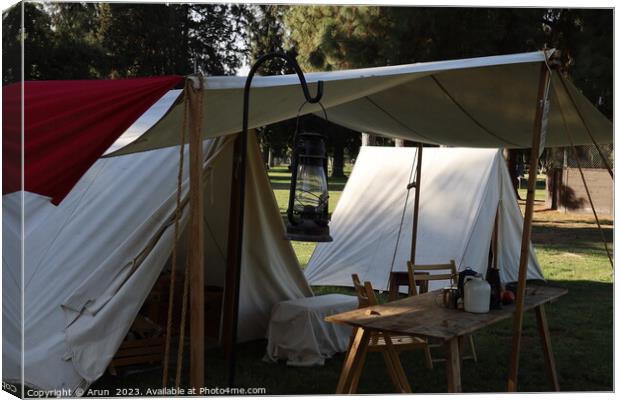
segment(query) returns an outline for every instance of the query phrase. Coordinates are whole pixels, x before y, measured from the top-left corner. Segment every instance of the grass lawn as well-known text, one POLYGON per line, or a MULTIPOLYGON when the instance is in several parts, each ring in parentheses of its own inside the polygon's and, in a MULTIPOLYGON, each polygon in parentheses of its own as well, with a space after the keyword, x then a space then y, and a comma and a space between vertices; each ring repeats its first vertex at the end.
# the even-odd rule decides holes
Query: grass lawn
MULTIPOLYGON (((565 391, 611 391, 613 387, 613 296, 612 271, 593 218, 583 214, 567 214, 540 210, 534 214, 533 240, 544 273, 551 284, 567 287, 570 293, 546 308, 561 389, 565 391)), ((327 361, 324 367, 289 368, 283 363, 269 364, 262 361, 267 341, 261 340, 240 345, 237 384, 244 387, 265 387, 268 394, 330 394, 334 392, 344 356, 340 354, 327 361)), ((462 384, 464 392, 505 392, 513 321, 507 320, 479 332, 475 336, 479 362, 465 361, 462 370, 462 384)), ((534 392, 549 391, 542 354, 533 313, 528 313, 525 318, 518 390, 534 392)), ((433 370, 425 369, 421 352, 405 352, 400 356, 414 392, 421 393, 446 392, 444 364, 436 364, 433 370)), ((107 374, 94 384, 94 388, 130 387, 153 388, 161 386, 161 367, 149 370, 121 372, 120 377, 113 377, 107 374)), ((381 355, 369 354, 359 387, 359 393, 394 393, 381 355)), ((219 349, 207 349, 206 386, 226 386, 225 358, 219 349)), ((281 212, 285 213, 288 197, 289 175, 285 168, 274 168, 269 172, 281 212)), ((344 186, 345 179, 330 180, 330 210, 333 211, 344 186)), ((305 266, 315 245, 307 243, 292 242, 301 264, 305 266)), ((613 220, 609 216, 603 219, 605 235, 611 244, 613 234, 613 220)), ((352 293, 349 289, 315 288, 316 294, 337 291, 352 293)))

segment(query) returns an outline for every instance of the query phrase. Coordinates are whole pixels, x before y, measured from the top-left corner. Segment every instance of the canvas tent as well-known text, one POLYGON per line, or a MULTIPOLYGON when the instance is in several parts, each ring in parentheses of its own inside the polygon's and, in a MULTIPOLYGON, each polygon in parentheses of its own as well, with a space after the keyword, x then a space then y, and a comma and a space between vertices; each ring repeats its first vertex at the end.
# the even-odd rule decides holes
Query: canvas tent
MULTIPOLYGON (((178 145, 184 107, 177 92, 168 92, 172 107, 162 107, 164 114, 155 125, 130 128, 125 139, 132 142, 112 154, 123 157, 96 160, 123 132, 99 126, 83 138, 79 130, 61 123, 49 124, 34 119, 32 109, 67 98, 80 107, 67 107, 61 115, 68 121, 84 121, 85 109, 94 112, 101 106, 107 109, 95 119, 100 122, 114 113, 109 107, 128 94, 120 91, 101 98, 101 89, 79 90, 85 83, 49 81, 30 86, 34 92, 21 93, 18 85, 12 96, 3 96, 3 106, 13 104, 19 117, 23 93, 26 122, 32 121, 43 131, 26 131, 23 146, 25 167, 38 166, 36 180, 44 185, 31 191, 50 196, 40 188, 68 187, 68 178, 57 171, 70 170, 73 177, 86 173, 65 199, 60 192, 57 209, 35 194, 25 192, 24 260, 20 260, 21 192, 3 193, 3 322, 4 326, 3 379, 20 381, 21 321, 20 287, 24 284, 25 383, 44 388, 71 388, 95 379, 112 356, 169 253, 177 155, 174 145, 178 145), (56 144, 66 142, 68 133, 77 135, 86 146, 96 143, 89 151, 56 144), (54 168, 41 168, 40 161, 54 160, 54 168), (66 86, 76 89, 70 94, 62 90, 66 86), (45 93, 36 93, 36 87, 46 87, 45 93), (29 94, 39 95, 34 102, 29 94)), ((487 147, 531 147, 540 67, 547 57, 543 52, 520 54, 356 70, 312 73, 306 76, 313 92, 318 80, 326 82, 323 102, 331 121, 361 131, 433 143, 487 147)), ((244 273, 254 270, 266 273, 254 285, 240 288, 244 296, 264 298, 263 286, 282 299, 310 295, 309 288, 298 270, 290 245, 284 242, 282 224, 263 172, 251 167, 244 234, 251 237, 244 241, 244 273), (267 265, 278 277, 269 277, 267 265), (247 269, 254 262, 261 266, 247 269)), ((612 142, 612 124, 568 82, 567 89, 555 83, 560 78, 554 71, 546 146, 567 145, 564 128, 570 131, 576 144, 590 143, 590 131, 599 144, 612 142), (569 92, 575 99, 579 114, 569 100, 569 92)), ((240 131, 244 77, 205 77, 203 83, 202 132, 205 142, 207 156, 230 154, 230 135, 240 131)), ((294 117, 303 100, 296 76, 256 77, 251 91, 250 127, 256 127, 294 117)), ((223 226, 228 207, 229 187, 208 184, 226 175, 209 169, 209 157, 206 161, 205 211, 223 226), (221 197, 224 213, 208 207, 221 197)), ((15 118, 11 146, 19 150, 22 145, 20 118, 15 118)), ((221 254, 204 259, 209 274, 216 270, 210 266, 221 254)), ((15 156, 12 170, 19 171, 21 159, 15 156)), ((258 163, 255 146, 249 162, 258 163)), ((319 107, 311 104, 305 110, 316 113, 319 107)), ((207 248, 208 253, 225 247, 207 248)))
MULTIPOLYGON (((41 196, 25 193, 24 348, 24 378, 27 385, 45 390, 84 387, 101 375, 114 355, 146 297, 168 260, 171 252, 179 151, 176 147, 97 161, 59 206, 54 206, 41 196)), ((239 341, 264 337, 272 306, 277 302, 313 295, 300 269, 290 243, 285 240, 283 223, 255 141, 251 141, 248 183, 244 257, 239 316, 239 341)), ((205 280, 207 285, 224 286, 225 256, 227 236, 233 142, 229 136, 205 141, 205 280)), ((7 247, 18 243, 20 195, 15 193, 3 197, 3 380, 10 382, 20 382, 20 286, 19 249, 7 247)), ((181 226, 186 226, 187 210, 186 206, 181 226)), ((188 183, 186 177, 183 184, 185 197, 188 183)))
MULTIPOLYGON (((416 258, 417 264, 439 264, 454 259, 459 268, 471 267, 484 275, 486 271, 496 212, 499 211, 498 230, 499 243, 498 262, 502 282, 517 281, 521 235, 523 220, 501 151, 490 149, 456 148, 425 148, 423 157, 416 258)), ((375 289, 388 290, 390 271, 407 271, 406 264, 410 257, 415 187, 408 193, 407 184, 412 181, 417 149, 404 147, 398 148, 363 146, 331 220, 330 229, 333 242, 318 244, 304 272, 311 285, 352 286, 351 274, 357 273, 362 281, 370 281, 375 289)), ((528 279, 544 279, 532 247, 530 247, 528 279)), ((430 282, 436 285, 445 286, 445 282, 430 282)))

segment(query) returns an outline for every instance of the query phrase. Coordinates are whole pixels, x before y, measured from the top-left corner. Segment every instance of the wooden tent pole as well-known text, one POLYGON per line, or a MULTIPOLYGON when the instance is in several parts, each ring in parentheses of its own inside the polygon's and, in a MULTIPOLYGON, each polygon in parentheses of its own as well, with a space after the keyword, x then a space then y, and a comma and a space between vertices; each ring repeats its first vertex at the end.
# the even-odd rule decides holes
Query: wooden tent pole
POLYGON ((524 302, 529 255, 529 251, 537 175, 537 168, 540 150, 540 142, 544 109, 544 101, 545 91, 550 78, 550 72, 546 64, 542 62, 540 74, 536 107, 536 111, 533 130, 529 169, 528 186, 522 236, 518 278, 518 284, 516 296, 516 308, 513 323, 512 349, 510 363, 510 369, 507 387, 507 390, 512 392, 517 390, 517 381, 524 309, 524 302))
POLYGON ((413 222, 412 239, 410 259, 412 265, 415 265, 416 254, 417 236, 418 227, 419 205, 420 200, 421 178, 422 159, 423 149, 423 144, 419 142, 417 152, 417 164, 416 169, 415 188, 414 207, 413 222))
POLYGON ((198 390, 204 386, 204 271, 203 264, 204 260, 203 193, 202 181, 203 163, 203 142, 201 133, 202 113, 202 80, 200 86, 197 90, 188 85, 188 91, 190 114, 189 156, 189 176, 190 180, 189 197, 190 201, 189 230, 189 264, 188 269, 190 280, 190 318, 191 322, 190 331, 190 386, 198 390))
POLYGON ((222 343, 227 358, 228 368, 228 386, 233 388, 235 379, 237 324, 239 297, 243 240, 244 207, 245 201, 245 182, 247 163, 247 139, 248 134, 247 129, 235 137, 232 161, 232 177, 230 195, 230 203, 228 236, 225 296, 224 303, 224 321, 222 343))

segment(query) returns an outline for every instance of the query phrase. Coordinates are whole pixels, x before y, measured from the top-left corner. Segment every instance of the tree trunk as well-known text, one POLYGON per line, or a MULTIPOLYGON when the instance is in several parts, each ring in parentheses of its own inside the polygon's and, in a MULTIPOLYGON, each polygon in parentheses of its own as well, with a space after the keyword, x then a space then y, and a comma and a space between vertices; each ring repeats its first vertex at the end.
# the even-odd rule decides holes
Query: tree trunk
POLYGON ((269 146, 268 153, 268 166, 271 168, 275 166, 275 162, 273 153, 273 149, 270 147, 269 146))
POLYGON ((563 157, 564 155, 563 148, 555 147, 551 149, 549 166, 547 169, 547 183, 548 199, 550 199, 550 209, 554 210, 558 210, 560 205, 560 194, 562 182, 562 175, 563 157))
POLYGON ((269 162, 270 150, 269 146, 263 144, 261 147, 262 147, 262 156, 263 162, 266 166, 270 167, 269 162))
POLYGON ((332 177, 344 177, 344 146, 338 145, 334 147, 333 159, 332 170, 332 177))
POLYGON ((376 145, 376 136, 368 133, 362 133, 362 146, 371 146, 376 145))
POLYGON ((503 151, 506 162, 510 176, 512 186, 518 199, 520 199, 518 192, 518 186, 519 180, 518 182, 517 162, 518 150, 510 149, 505 149, 503 151))

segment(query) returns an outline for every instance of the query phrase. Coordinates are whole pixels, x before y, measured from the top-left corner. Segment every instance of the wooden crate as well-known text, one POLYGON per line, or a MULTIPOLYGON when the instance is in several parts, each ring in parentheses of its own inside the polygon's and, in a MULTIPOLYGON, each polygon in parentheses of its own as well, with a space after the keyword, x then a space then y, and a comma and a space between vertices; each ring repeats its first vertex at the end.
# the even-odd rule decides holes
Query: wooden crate
POLYGON ((165 340, 162 328, 142 315, 138 315, 131 328, 128 336, 122 343, 110 364, 108 368, 111 374, 116 375, 116 367, 154 363, 162 363, 163 359, 165 340))

